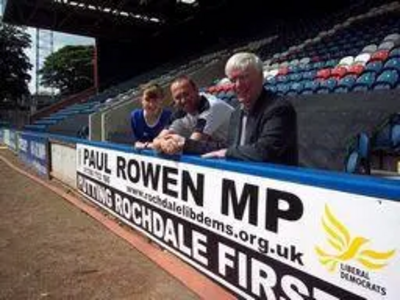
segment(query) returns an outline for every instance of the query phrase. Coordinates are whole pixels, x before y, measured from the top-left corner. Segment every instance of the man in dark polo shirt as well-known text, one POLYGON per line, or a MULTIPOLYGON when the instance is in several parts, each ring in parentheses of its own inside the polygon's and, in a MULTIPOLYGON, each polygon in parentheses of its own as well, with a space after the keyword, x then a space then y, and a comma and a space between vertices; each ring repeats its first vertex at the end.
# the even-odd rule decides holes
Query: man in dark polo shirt
POLYGON ((184 153, 195 153, 200 154, 204 153, 203 158, 223 158, 247 161, 268 162, 289 165, 298 165, 297 122, 296 113, 292 105, 284 99, 270 93, 263 88, 263 72, 261 60, 255 55, 251 53, 237 53, 230 58, 226 64, 225 73, 233 84, 240 104, 233 112, 230 119, 228 136, 226 144, 214 142, 200 142, 188 140, 176 135, 171 138, 171 142, 166 152, 172 154, 183 150, 184 153))

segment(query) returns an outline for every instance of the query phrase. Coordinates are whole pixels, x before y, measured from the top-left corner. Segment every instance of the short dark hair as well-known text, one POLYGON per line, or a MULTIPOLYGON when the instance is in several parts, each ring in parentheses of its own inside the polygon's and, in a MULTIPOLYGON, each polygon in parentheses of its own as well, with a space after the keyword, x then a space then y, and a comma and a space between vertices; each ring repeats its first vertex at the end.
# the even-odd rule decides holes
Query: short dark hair
POLYGON ((182 75, 178 77, 173 80, 170 85, 171 86, 176 83, 180 82, 185 81, 189 82, 194 89, 197 89, 198 88, 196 83, 194 82, 195 81, 188 76, 186 75, 182 75))

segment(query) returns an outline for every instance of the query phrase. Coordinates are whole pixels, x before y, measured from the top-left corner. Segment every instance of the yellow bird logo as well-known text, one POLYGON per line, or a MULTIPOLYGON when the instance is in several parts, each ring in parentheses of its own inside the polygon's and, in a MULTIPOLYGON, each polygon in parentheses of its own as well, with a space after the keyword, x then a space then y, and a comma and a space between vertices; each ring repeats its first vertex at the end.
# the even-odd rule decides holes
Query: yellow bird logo
POLYGON ((355 260, 361 264, 366 268, 370 270, 378 270, 383 268, 387 265, 387 261, 395 254, 395 250, 384 252, 380 252, 369 249, 366 248, 369 240, 360 236, 352 238, 348 230, 332 213, 327 204, 325 207, 325 213, 322 219, 322 226, 327 235, 327 241, 335 250, 336 254, 329 254, 327 253, 319 247, 315 247, 316 252, 322 265, 326 266, 329 271, 331 272, 335 271, 338 263, 353 260, 355 260))

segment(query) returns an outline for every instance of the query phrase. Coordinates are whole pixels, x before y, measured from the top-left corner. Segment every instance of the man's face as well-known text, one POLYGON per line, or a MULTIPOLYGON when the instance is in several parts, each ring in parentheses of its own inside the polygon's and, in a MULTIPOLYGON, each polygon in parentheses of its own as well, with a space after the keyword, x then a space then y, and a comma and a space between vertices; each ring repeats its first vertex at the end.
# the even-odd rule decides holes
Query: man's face
POLYGON ((253 67, 249 67, 246 69, 233 69, 228 76, 231 81, 234 85, 234 88, 238 98, 239 102, 243 104, 246 108, 250 108, 252 104, 257 99, 261 92, 263 87, 263 76, 253 67))
POLYGON ((172 84, 170 90, 171 88, 171 93, 175 103, 177 107, 182 109, 186 112, 190 114, 195 114, 197 110, 198 101, 199 97, 198 90, 187 80, 182 80, 172 84))

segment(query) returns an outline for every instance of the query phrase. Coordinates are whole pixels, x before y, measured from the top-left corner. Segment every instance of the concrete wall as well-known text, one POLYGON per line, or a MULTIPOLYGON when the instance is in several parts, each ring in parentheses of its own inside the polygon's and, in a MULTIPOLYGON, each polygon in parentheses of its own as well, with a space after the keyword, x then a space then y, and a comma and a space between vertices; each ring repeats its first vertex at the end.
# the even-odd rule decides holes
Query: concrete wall
POLYGON ((52 176, 66 184, 76 189, 76 145, 50 139, 50 155, 51 159, 50 172, 52 176))

